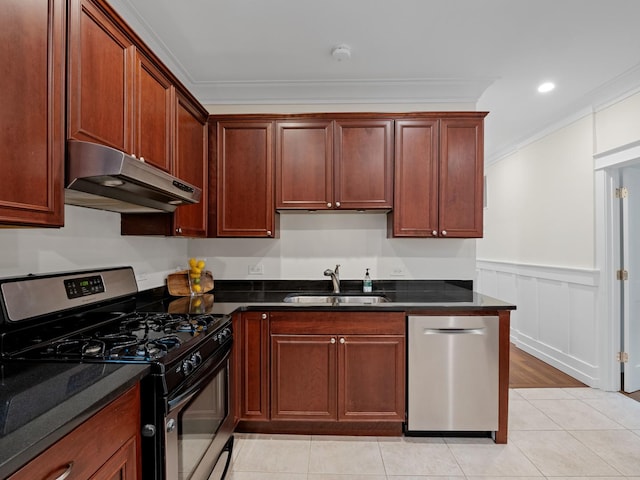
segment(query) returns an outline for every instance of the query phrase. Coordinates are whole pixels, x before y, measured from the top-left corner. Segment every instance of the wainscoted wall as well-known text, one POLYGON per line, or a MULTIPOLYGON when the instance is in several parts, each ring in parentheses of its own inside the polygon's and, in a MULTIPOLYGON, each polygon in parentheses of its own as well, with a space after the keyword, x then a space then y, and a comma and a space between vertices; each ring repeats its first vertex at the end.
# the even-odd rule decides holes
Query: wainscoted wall
POLYGON ((592 387, 600 387, 602 374, 599 362, 599 345, 597 331, 597 307, 600 276, 598 270, 529 265, 506 262, 477 260, 477 265, 475 289, 481 293, 516 304, 518 309, 512 313, 511 340, 515 345, 592 387))

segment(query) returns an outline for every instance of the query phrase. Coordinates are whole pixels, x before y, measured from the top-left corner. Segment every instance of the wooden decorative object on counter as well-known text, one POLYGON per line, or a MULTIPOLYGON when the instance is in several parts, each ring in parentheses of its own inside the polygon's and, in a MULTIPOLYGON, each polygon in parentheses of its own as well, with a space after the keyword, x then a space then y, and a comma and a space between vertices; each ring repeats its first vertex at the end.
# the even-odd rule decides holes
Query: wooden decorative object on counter
POLYGON ((214 294, 205 294, 192 297, 185 297, 173 300, 169 304, 167 308, 168 313, 173 314, 182 314, 186 313, 191 314, 198 314, 205 313, 213 307, 214 299, 214 294))
MULTIPOLYGON (((167 277, 167 285, 170 296, 190 296, 191 294, 189 286, 188 274, 188 270, 185 270, 170 274, 167 277)), ((214 282, 212 274, 210 271, 204 271, 201 278, 202 294, 211 291, 214 287, 214 282)))

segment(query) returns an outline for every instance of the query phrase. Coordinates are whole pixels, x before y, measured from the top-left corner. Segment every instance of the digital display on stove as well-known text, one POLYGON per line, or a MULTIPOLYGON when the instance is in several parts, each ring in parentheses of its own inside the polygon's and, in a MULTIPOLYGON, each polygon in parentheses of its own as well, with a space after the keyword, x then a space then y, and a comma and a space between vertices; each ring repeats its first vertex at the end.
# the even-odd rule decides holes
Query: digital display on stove
POLYGON ((67 296, 70 299, 93 295, 104 292, 105 290, 103 279, 100 275, 78 278, 64 280, 64 283, 67 296))

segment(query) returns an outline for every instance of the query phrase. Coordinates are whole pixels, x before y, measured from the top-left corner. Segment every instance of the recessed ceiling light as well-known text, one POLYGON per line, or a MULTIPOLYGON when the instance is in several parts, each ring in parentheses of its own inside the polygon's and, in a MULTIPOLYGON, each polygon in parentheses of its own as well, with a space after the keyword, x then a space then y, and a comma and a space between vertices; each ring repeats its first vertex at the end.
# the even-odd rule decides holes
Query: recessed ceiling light
POLYGON ((543 93, 547 93, 555 89, 555 84, 551 82, 545 82, 538 86, 538 92, 543 93))

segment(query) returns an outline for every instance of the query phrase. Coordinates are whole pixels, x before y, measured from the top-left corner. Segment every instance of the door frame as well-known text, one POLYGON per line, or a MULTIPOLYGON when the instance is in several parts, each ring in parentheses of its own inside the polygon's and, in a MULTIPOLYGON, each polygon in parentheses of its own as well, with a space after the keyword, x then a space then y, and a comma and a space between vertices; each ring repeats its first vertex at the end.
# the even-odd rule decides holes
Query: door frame
POLYGON ((620 222, 620 207, 615 195, 615 189, 620 187, 620 169, 627 166, 640 163, 640 140, 617 148, 594 155, 595 219, 595 244, 596 264, 601 273, 597 308, 599 321, 597 330, 600 340, 598 344, 600 365, 601 365, 600 388, 609 391, 621 391, 621 364, 616 360, 616 354, 621 350, 622 320, 621 289, 620 281, 616 280, 616 271, 620 266, 621 251, 620 222))

